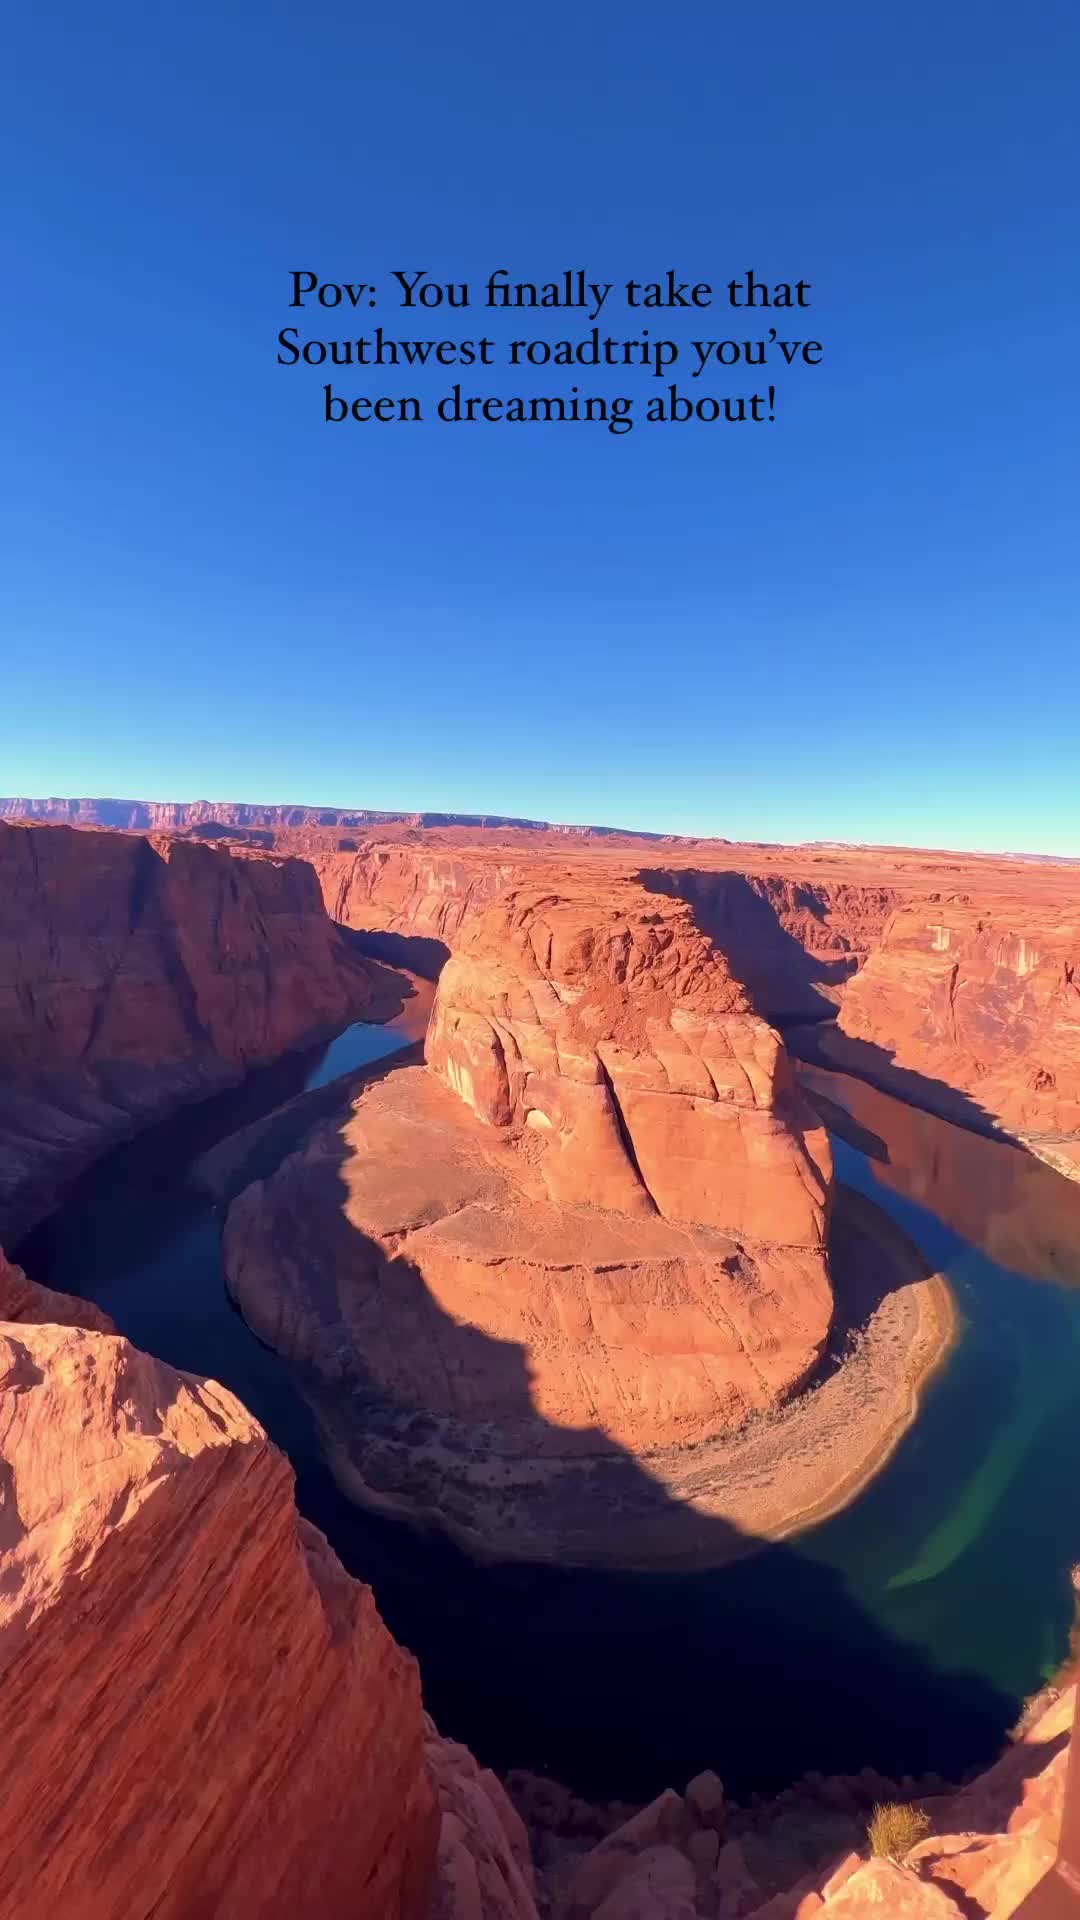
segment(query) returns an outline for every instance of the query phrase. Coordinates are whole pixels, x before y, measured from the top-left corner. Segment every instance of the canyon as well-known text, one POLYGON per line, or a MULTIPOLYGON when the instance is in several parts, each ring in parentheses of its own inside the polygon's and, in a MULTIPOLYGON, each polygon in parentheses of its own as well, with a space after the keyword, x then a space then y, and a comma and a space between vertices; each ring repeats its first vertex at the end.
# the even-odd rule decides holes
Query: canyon
POLYGON ((106 1145, 165 1108, 211 1090, 370 1009, 377 998, 375 976, 325 914, 311 868, 305 862, 249 849, 234 859, 228 850, 172 838, 0 824, 0 1069, 5 1091, 0 1127, 0 1241, 9 1242, 53 1203, 63 1181, 106 1145))
MULTIPOLYGON (((153 803, 0 802, 0 833, 0 1241, 12 1245, 96 1155, 149 1120, 349 1023, 401 1012, 400 966, 436 982, 423 1056, 343 1082, 331 1101, 283 1109, 224 1177, 226 1282, 249 1325, 291 1368, 342 1488, 362 1504, 444 1530, 476 1556, 632 1567, 723 1559, 847 1500, 909 1427, 951 1331, 947 1294, 904 1235, 836 1182, 828 1135, 880 1140, 875 1098, 906 1102, 929 1194, 967 1232, 968 1183, 935 1150, 934 1125, 961 1125, 1001 1156, 1002 1177, 1052 1196, 1036 1249, 996 1248, 1071 1280, 1080 1087, 1075 868, 986 857, 869 849, 742 847, 454 818, 211 806, 135 816, 153 803), (853 1309, 845 1270, 877 1265, 889 1282, 853 1309), (874 1417, 864 1436, 845 1394, 852 1379, 874 1417), (69 824, 31 823, 30 807, 76 809, 69 824)), ((739 1810, 708 1775, 642 1809, 577 1810, 524 1781, 515 1796, 423 1717, 417 1671, 317 1530, 295 1513, 287 1464, 233 1394, 133 1349, 92 1303, 45 1290, 0 1255, 0 1661, 18 1729, 0 1914, 120 1915, 351 1912, 389 1920, 595 1920, 1013 1913, 1054 1863, 1074 1696, 1056 1691, 993 1770, 963 1787, 921 1793, 933 1830, 895 1859, 865 1859, 866 1784, 805 1782, 785 1809, 739 1810), (813 1828, 795 1872, 779 1822, 813 1828)))

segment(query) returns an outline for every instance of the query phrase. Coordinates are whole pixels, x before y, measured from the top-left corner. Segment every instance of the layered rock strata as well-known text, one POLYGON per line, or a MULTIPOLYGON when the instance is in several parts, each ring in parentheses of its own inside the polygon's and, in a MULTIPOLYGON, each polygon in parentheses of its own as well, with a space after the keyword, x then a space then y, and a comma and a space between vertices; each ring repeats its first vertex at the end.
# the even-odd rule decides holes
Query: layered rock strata
POLYGON ((0 1447, 4 1493, 0 1519, 0 1668, 5 1706, 5 1787, 0 1813, 3 1920, 189 1919, 194 1914, 275 1916, 379 1914, 389 1920, 419 1920, 426 1910, 436 1838, 436 1809, 423 1751, 424 1734, 415 1666, 383 1629, 370 1592, 346 1576, 322 1536, 295 1515, 289 1467, 238 1402, 215 1383, 178 1375, 113 1337, 55 1325, 0 1327, 0 1447))
POLYGON ((1009 1920, 1055 1862, 1075 1693, 1051 1694, 999 1763, 957 1794, 931 1783, 811 1778, 753 1812, 731 1806, 710 1772, 616 1823, 538 1781, 529 1792, 542 1875, 536 1875, 526 1828, 499 1781, 422 1716, 415 1665, 384 1632, 369 1591, 346 1576, 320 1534, 295 1516, 288 1467, 234 1398, 213 1382, 177 1375, 116 1338, 69 1326, 6 1323, 0 1330, 0 1665, 7 1715, 5 1792, 0 1809, 2 1919, 129 1920, 369 1914, 387 1920, 800 1920, 910 1914, 913 1920, 1009 1920), (929 1815, 930 1835, 897 1859, 870 1859, 864 1833, 874 1799, 914 1797, 929 1815))
POLYGON ((845 991, 837 1035, 826 1038, 831 1061, 869 1074, 905 1098, 973 1126, 1002 1129, 1016 1136, 1080 1133, 1080 912, 1073 903, 1023 912, 1016 902, 989 902, 973 892, 904 906, 891 915, 876 951, 845 991))
POLYGON ((1080 922, 1075 907, 1078 867, 1064 863, 867 848, 749 848, 713 842, 668 842, 660 867, 655 847, 626 838, 610 843, 559 843, 549 834, 414 832, 389 828, 345 853, 313 832, 302 840, 319 873, 329 911, 343 923, 372 933, 440 941, 455 950, 471 920, 510 886, 572 879, 599 897, 612 885, 634 878, 652 891, 686 899, 761 1016, 782 1025, 812 1020, 816 1050, 829 1063, 877 1080, 903 1097, 973 1128, 1050 1138, 1080 1134, 1080 922))
POLYGON ((633 1561, 694 1551, 701 1545, 701 1512, 671 1500, 672 1483, 701 1462, 692 1452, 779 1406, 815 1374, 834 1310, 825 1254, 831 1164, 824 1132, 812 1123, 776 1034, 749 1011, 745 996, 685 905, 626 886, 599 903, 565 893, 509 892, 474 922, 440 979, 423 1069, 403 1069, 362 1090, 346 1120, 317 1128, 308 1146, 232 1204, 224 1242, 230 1288, 252 1326, 291 1361, 324 1422, 339 1475, 358 1496, 439 1521, 479 1552, 633 1561))
POLYGON ((0 1126, 0 1237, 8 1241, 55 1202, 59 1183, 103 1146, 176 1102, 235 1080, 248 1070, 359 1015, 372 999, 369 972, 325 914, 313 871, 301 861, 273 856, 243 855, 170 839, 0 824, 0 894, 5 902, 0 938, 0 1077, 5 1091, 0 1126))

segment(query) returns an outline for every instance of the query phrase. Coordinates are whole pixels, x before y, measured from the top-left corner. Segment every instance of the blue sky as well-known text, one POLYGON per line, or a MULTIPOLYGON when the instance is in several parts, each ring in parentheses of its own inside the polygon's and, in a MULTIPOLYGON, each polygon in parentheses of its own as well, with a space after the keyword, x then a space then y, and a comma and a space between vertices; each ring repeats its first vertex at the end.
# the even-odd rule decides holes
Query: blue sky
MULTIPOLYGON (((0 148, 18 192, 7 246, 5 526, 0 791, 484 810, 766 839, 830 838, 1080 852, 1076 767, 1078 720, 1076 85, 1080 22, 1073 0, 903 5, 689 2, 669 11, 629 0, 564 10, 479 1, 458 8, 190 0, 183 8, 38 2, 8 28, 12 88, 0 148), (278 328, 299 321, 310 335, 492 333, 489 313, 413 322, 389 298, 360 318, 288 310, 291 270, 390 287, 393 268, 479 281, 496 267, 542 282, 580 265, 599 278, 809 279, 822 365, 780 377, 775 424, 644 428, 323 424, 320 373, 276 366, 278 328)), ((665 329, 665 317, 607 310, 608 330, 665 329)), ((506 394, 528 384, 497 367, 469 389, 506 394)), ((575 313, 520 329, 576 337, 588 325, 575 313)), ((606 390, 646 395, 654 381, 606 375, 606 390)), ((341 369, 341 392, 380 391, 358 370, 341 369)), ((703 331, 737 331, 717 309, 703 331)))

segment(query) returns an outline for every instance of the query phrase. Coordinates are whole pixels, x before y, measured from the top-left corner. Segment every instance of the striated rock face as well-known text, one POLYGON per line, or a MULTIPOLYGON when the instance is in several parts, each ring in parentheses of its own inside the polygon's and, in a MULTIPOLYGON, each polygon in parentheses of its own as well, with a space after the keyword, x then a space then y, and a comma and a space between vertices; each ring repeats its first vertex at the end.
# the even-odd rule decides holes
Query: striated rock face
POLYGON ((5 1095, 0 1127, 0 1237, 12 1238, 56 1200, 57 1184, 105 1144, 180 1099, 207 1091, 361 1013, 371 997, 370 976, 324 913, 313 870, 300 861, 256 854, 236 858, 227 851, 173 840, 0 824, 0 893, 5 905, 0 937, 0 1073, 5 1095))
POLYGON ((0 1678, 5 1706, 5 1785, 0 1812, 3 1920, 191 1919, 193 1915, 331 1916, 418 1920, 425 1915, 437 1829, 415 1665, 385 1633, 369 1590, 348 1578, 320 1534, 295 1515, 289 1467, 237 1401, 215 1383, 178 1375, 117 1339, 67 1327, 0 1326, 0 1678))
POLYGON ((366 840, 347 856, 326 848, 312 848, 311 860, 319 879, 328 914, 337 922, 363 933, 409 939, 416 954, 428 949, 431 972, 435 975, 462 931, 510 885, 529 880, 529 851, 518 844, 479 849, 474 842, 448 843, 439 836, 410 834, 397 839, 366 840))
MULTIPOLYGON (((572 835, 606 835, 620 830, 594 826, 553 826, 548 822, 491 814, 476 815, 439 812, 407 812, 207 801, 165 802, 101 798, 32 798, 0 797, 0 819, 26 820, 142 831, 181 830, 209 825, 262 829, 333 828, 396 824, 415 827, 517 828, 572 835)), ((646 839, 662 839, 660 835, 637 836, 646 839)))
POLYGON ((775 1022, 829 1018, 843 995, 844 986, 877 947, 886 921, 900 897, 894 887, 800 875, 796 873, 744 872, 730 867, 716 872, 705 865, 646 870, 641 877, 651 888, 685 899, 693 906, 697 921, 724 952, 736 978, 746 984, 756 1010, 775 1022))
POLYGON ((601 900, 608 888, 631 880, 692 905, 696 923, 723 953, 757 1013, 775 1023, 814 1021, 819 1049, 831 1064, 878 1078, 908 1099, 975 1127, 1047 1134, 1080 1132, 1080 970, 1075 865, 871 848, 749 848, 713 842, 669 842, 659 867, 655 848, 630 840, 560 844, 549 834, 410 832, 389 828, 346 854, 311 836, 303 843, 317 867, 329 911, 344 923, 378 936, 437 941, 456 951, 471 920, 509 887, 573 882, 601 900))
POLYGON ((834 1055, 837 1065, 859 1064, 907 1097, 975 1125, 999 1125, 1015 1133, 1068 1133, 1080 1130, 1080 917, 1074 904, 1024 906, 971 893, 904 906, 891 915, 878 948, 845 991, 834 1055), (966 1102, 950 1099, 950 1089, 971 1097, 966 1102))
POLYGON ((542 1177, 553 1199, 636 1215, 654 1214, 821 1253, 830 1167, 826 1138, 798 1094, 784 1049, 773 1031, 753 1015, 721 952, 700 931, 685 906, 654 900, 629 885, 610 891, 606 902, 530 889, 512 890, 473 927, 441 975, 426 1050, 431 1069, 485 1121, 500 1128, 522 1123, 539 1135, 542 1177))

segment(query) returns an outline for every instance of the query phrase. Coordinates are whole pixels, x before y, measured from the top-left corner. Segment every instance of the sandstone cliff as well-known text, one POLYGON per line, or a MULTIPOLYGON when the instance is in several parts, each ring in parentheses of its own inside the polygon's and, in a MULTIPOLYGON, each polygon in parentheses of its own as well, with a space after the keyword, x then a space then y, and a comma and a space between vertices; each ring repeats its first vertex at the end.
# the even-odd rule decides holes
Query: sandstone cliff
POLYGON ((890 916, 877 949, 846 990, 832 1057, 841 1065, 856 1064, 904 1096, 977 1126, 999 1127, 1016 1134, 1080 1132, 1080 925, 1074 903, 1030 905, 967 891, 948 897, 900 907, 890 916))
POLYGON ((371 997, 369 974, 325 915, 313 871, 298 860, 225 851, 174 840, 0 824, 0 894, 5 902, 0 937, 0 1075, 5 1087, 0 1133, 0 1239, 10 1240, 55 1201, 58 1183, 109 1142, 178 1101, 229 1082, 252 1067, 360 1015, 371 997))
POLYGON ((288 1466, 235 1399, 214 1383, 179 1376, 118 1339, 67 1327, 9 1325, 0 1329, 0 1458, 4 1466, 0 1545, 0 1668, 5 1706, 5 1786, 0 1809, 0 1911, 6 1920, 119 1920, 219 1917, 377 1914, 389 1920, 418 1920, 426 1908, 436 1830, 415 1667, 382 1629, 370 1592, 347 1578, 320 1534, 296 1517, 288 1466))
POLYGON ((61 1325, 0 1327, 0 1669, 6 1710, 5 1789, 0 1806, 2 1920, 171 1920, 317 1915, 384 1920, 792 1920, 847 1920, 1008 1920, 1054 1863, 1075 1695, 1053 1696, 999 1763, 958 1793, 923 1793, 932 1832, 897 1860, 869 1859, 864 1830, 873 1796, 892 1787, 875 1776, 809 1780, 753 1812, 729 1805, 715 1775, 705 1774, 615 1825, 544 1782, 520 1794, 543 1870, 537 1878, 526 1829, 499 1781, 422 1716, 415 1666, 383 1629, 369 1591, 346 1576, 321 1535, 295 1516, 288 1467, 234 1398, 213 1382, 178 1375, 113 1337, 61 1325))
MULTIPOLYGON (((458 825, 481 829, 519 828, 560 834, 607 836, 621 831, 600 826, 555 826, 550 823, 494 814, 473 815, 451 812, 407 812, 207 801, 165 802, 101 798, 50 798, 0 797, 0 818, 141 831, 182 830, 220 825, 254 829, 363 827, 398 823, 413 827, 445 827, 458 825)), ((662 835, 635 835, 639 838, 661 840, 662 835)))
POLYGON ((1076 865, 873 848, 748 848, 714 842, 669 842, 659 867, 655 849, 632 841, 571 843, 544 834, 405 831, 389 827, 344 853, 314 833, 302 841, 318 872, 329 912, 343 923, 377 937, 413 939, 436 963, 459 944, 472 920, 510 887, 571 880, 600 899, 611 886, 634 879, 651 891, 684 899, 761 1016, 782 1026, 813 1020, 818 1057, 891 1086, 900 1096, 972 1127, 1046 1136, 1080 1134, 1080 966, 1075 905, 1076 865))
POLYGON ((540 1136, 542 1177, 554 1200, 698 1223, 782 1245, 821 1251, 830 1168, 826 1138, 803 1103, 778 1036, 754 1014, 723 953, 701 932, 687 907, 624 883, 599 900, 582 889, 511 889, 474 925, 441 975, 426 1048, 431 1067, 482 1119, 499 1128, 521 1122, 540 1136))

